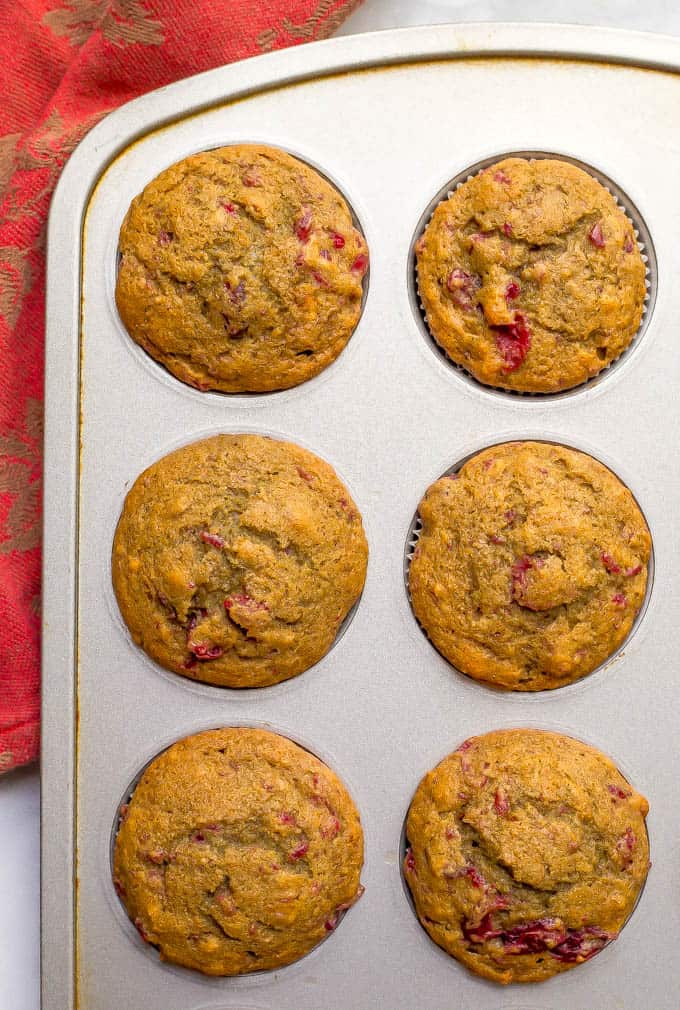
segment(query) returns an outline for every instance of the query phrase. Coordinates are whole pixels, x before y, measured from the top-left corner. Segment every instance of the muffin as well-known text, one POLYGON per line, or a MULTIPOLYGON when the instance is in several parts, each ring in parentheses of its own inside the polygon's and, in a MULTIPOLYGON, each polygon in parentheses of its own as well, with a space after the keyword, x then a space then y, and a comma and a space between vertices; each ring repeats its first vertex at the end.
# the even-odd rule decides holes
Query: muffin
POLYGON ((245 728, 227 728, 200 733, 177 742, 150 763, 122 814, 114 852, 114 886, 143 940, 157 947, 162 959, 211 975, 233 975, 278 968, 300 959, 336 928, 344 912, 361 896, 360 873, 363 861, 363 836, 358 813, 342 782, 324 763, 289 740, 274 733, 245 728))
POLYGON ((341 194, 308 165, 273 147, 236 145, 192 155, 162 172, 133 201, 120 231, 116 298, 119 314, 132 339, 180 380, 199 389, 232 392, 278 390, 294 386, 318 374, 340 355, 361 316, 363 281, 368 265, 367 247, 341 194))
POLYGON ((604 754, 572 738, 536 729, 500 730, 469 739, 421 780, 408 813, 404 872, 421 924, 438 945, 478 975, 500 983, 541 981, 591 959, 622 930, 635 905, 649 869, 649 850, 645 824, 648 805, 604 754))
POLYGON ((430 333, 451 359, 484 384, 519 391, 549 393, 574 387, 600 372, 623 352, 639 330, 646 295, 645 268, 632 225, 608 191, 593 177, 570 163, 549 159, 506 158, 465 182, 437 207, 416 248, 418 286, 430 333))
POLYGON ((433 644, 458 670, 474 678, 502 688, 529 692, 559 687, 585 676, 611 656, 627 638, 645 597, 651 540, 645 520, 631 493, 610 470, 586 454, 560 445, 538 442, 511 442, 493 446, 472 457, 456 472, 433 483, 418 507, 422 528, 410 565, 408 580, 414 614, 433 644))
POLYGON ((121 613, 136 644, 163 667, 189 678, 230 687, 255 687, 273 684, 294 676, 314 665, 330 648, 342 622, 362 592, 367 564, 367 545, 359 513, 348 492, 329 465, 299 446, 256 435, 218 435, 180 448, 159 460, 139 476, 126 498, 113 543, 112 578, 121 613))

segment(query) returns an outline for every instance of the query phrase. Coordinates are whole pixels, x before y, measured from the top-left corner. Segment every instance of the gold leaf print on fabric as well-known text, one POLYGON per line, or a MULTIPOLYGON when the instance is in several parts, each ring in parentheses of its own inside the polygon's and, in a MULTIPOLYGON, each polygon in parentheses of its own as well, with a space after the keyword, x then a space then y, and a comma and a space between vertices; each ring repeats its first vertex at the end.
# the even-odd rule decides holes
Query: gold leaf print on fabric
POLYGON ((23 250, 13 246, 0 247, 0 318, 4 320, 9 328, 13 329, 18 319, 24 298, 30 289, 33 278, 33 272, 28 257, 28 250, 23 250))
POLYGON ((336 0, 321 0, 312 14, 301 24, 294 24, 288 17, 283 20, 283 28, 293 37, 307 40, 327 38, 361 5, 361 0, 349 0, 337 7, 336 0))
POLYGON ((24 185, 20 191, 16 183, 7 186, 4 198, 0 187, 0 197, 2 201, 2 216, 5 221, 15 221, 29 216, 40 217, 43 227, 35 245, 41 247, 44 237, 47 202, 65 162, 73 149, 104 113, 98 112, 77 123, 66 125, 57 109, 53 109, 36 135, 28 141, 26 146, 15 149, 13 156, 13 170, 25 172, 42 171, 41 183, 32 190, 24 185))
POLYGON ((277 30, 274 28, 267 28, 258 35, 256 41, 262 52, 267 52, 272 50, 276 43, 278 36, 277 30))
POLYGON ((11 751, 6 750, 0 753, 0 774, 10 769, 15 763, 14 756, 11 751))
POLYGON ((7 135, 0 137, 0 201, 3 199, 5 190, 11 179, 15 166, 15 151, 21 134, 17 133, 7 135))
POLYGON ((4 522, 4 528, 0 524, 0 554, 8 554, 14 551, 28 551, 39 545, 40 539, 39 509, 40 495, 40 475, 42 440, 42 405, 37 399, 29 398, 26 405, 25 425, 22 431, 16 430, 0 433, 0 497, 8 496, 11 503, 4 522))
POLYGON ((67 0, 63 7, 52 10, 45 14, 42 21, 57 37, 66 37, 72 46, 81 47, 95 31, 99 31, 111 44, 121 47, 131 44, 160 45, 165 41, 161 22, 153 18, 140 0, 67 0))

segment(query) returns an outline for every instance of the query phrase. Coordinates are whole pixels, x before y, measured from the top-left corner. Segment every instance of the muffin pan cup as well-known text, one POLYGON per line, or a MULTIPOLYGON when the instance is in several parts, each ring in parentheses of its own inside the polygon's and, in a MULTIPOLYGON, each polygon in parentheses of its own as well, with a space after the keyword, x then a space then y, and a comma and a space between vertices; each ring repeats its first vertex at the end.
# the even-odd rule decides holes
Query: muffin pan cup
POLYGON ((49 227, 43 644, 43 1010, 320 1010, 474 1008, 478 1010, 675 1009, 674 936, 680 927, 677 680, 680 533, 675 514, 680 487, 677 321, 680 316, 680 199, 677 192, 680 156, 667 141, 680 109, 680 40, 617 31, 534 25, 456 25, 344 38, 265 56, 172 85, 116 111, 90 133, 67 164, 54 199, 49 227), (113 529, 124 495, 143 467, 172 447, 213 432, 267 431, 310 448, 334 467, 361 509, 370 550, 366 588, 347 633, 315 667, 280 686, 244 691, 212 688, 157 672, 123 632, 107 587, 113 529), (371 269, 364 314, 344 353, 317 378, 285 392, 246 396, 204 393, 187 388, 133 347, 113 302, 118 231, 130 201, 157 172, 191 152, 237 141, 277 145, 319 167, 346 195, 369 242, 371 269), (619 939, 590 962, 539 986, 504 989, 475 977, 432 945, 416 919, 401 887, 400 842, 404 815, 422 775, 469 736, 508 726, 543 727, 584 740, 608 754, 652 806, 648 823, 653 862, 643 897, 619 939), (304 959, 280 971, 229 979, 208 978, 163 964, 130 927, 114 891, 110 869, 111 829, 121 797, 149 758, 180 737, 217 725, 269 726, 318 754, 345 782, 361 814, 365 837, 364 896, 333 935, 304 959), (413 616, 404 587, 404 543, 422 494, 454 462, 494 442, 527 438, 564 442, 604 461, 635 494, 651 529, 656 573, 647 611, 622 651, 604 670, 566 688, 532 695, 500 693, 455 673, 427 642, 413 616), (655 304, 650 297, 646 332, 601 380, 561 397, 507 395, 465 380, 427 345, 413 303, 411 243, 434 195, 485 159, 510 151, 556 152, 593 167, 620 186, 645 221, 657 260, 655 304))
POLYGON ((655 303, 657 286, 657 265, 655 251, 648 228, 638 209, 616 183, 592 165, 558 151, 514 150, 495 153, 468 167, 449 182, 429 204, 418 225, 413 237, 410 256, 409 285, 412 306, 423 335, 433 351, 464 380, 491 392, 506 396, 535 397, 543 400, 561 398, 577 393, 600 382, 635 351, 646 330, 655 303), (632 226, 645 268, 645 297, 639 326, 626 348, 615 358, 596 373, 580 383, 565 389, 547 392, 534 392, 485 384, 454 360, 436 338, 430 327, 421 297, 417 275, 415 245, 426 230, 436 209, 464 184, 491 166, 508 158, 520 158, 530 161, 549 159, 568 162, 591 176, 609 192, 632 226))

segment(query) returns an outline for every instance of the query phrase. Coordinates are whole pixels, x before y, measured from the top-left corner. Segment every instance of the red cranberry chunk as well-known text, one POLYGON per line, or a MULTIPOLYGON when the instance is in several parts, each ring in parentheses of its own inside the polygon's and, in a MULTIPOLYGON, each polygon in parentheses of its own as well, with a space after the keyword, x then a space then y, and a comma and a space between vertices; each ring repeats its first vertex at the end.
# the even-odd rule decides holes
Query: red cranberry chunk
POLYGON ((487 913, 478 924, 471 923, 467 919, 462 927, 463 934, 468 941, 474 943, 484 943, 489 940, 497 938, 503 935, 503 930, 494 927, 492 919, 491 913, 487 913))
POLYGON ((174 233, 165 230, 161 230, 158 235, 158 241, 159 245, 163 246, 167 246, 173 241, 175 237, 174 233))
POLYGON ((628 254, 632 253, 635 247, 633 240, 629 237, 627 237, 624 244, 624 251, 628 254))
POLYGON ((337 817, 333 816, 320 828, 320 834, 323 839, 331 840, 337 836, 340 830, 340 822, 337 817))
POLYGON ((469 879, 472 886, 477 889, 486 890, 488 885, 486 881, 474 865, 469 864, 464 867, 459 868, 452 873, 445 873, 445 875, 455 878, 465 877, 469 879))
POLYGON ((610 940, 615 939, 615 935, 606 932, 594 926, 586 926, 578 930, 568 929, 566 939, 549 951, 551 955, 564 963, 574 963, 586 961, 596 955, 610 940))
POLYGON ((504 793, 500 790, 496 790, 494 800, 494 809, 499 816, 503 816, 509 811, 510 805, 508 800, 504 793))
POLYGON ((627 568, 624 572, 625 577, 633 577, 639 574, 642 570, 642 565, 638 563, 638 565, 627 568))
POLYGON ((455 268, 449 274, 446 279, 446 286, 455 304, 464 309, 469 309, 473 307, 473 300, 475 292, 481 287, 481 279, 477 276, 469 273, 460 268, 455 268))
POLYGON ((203 661, 213 660, 222 656, 224 650, 218 645, 207 643, 196 643, 188 642, 187 646, 189 650, 198 660, 203 661))
POLYGON ((341 234, 333 232, 332 235, 332 242, 335 249, 341 249, 345 247, 346 242, 344 237, 341 234))
POLYGON ((312 211, 308 208, 304 208, 302 215, 295 224, 295 233, 300 242, 304 244, 308 242, 312 229, 312 211))
POLYGON ((519 924, 502 933, 502 940, 507 953, 520 954, 541 952, 549 949, 565 940, 567 935, 554 919, 546 918, 531 922, 519 924))
POLYGON ((493 179, 497 182, 503 184, 508 184, 511 182, 511 178, 502 170, 497 170, 494 174, 493 179))
POLYGON ((615 798, 620 799, 625 799, 629 798, 632 794, 630 791, 626 791, 617 786, 612 784, 608 784, 607 789, 615 798))
POLYGON ((600 556, 602 563, 607 571, 612 574, 617 574, 621 572, 621 568, 608 553, 602 552, 600 556))
POLYGON ((305 841, 297 845, 288 855, 288 860, 291 862, 295 862, 305 856, 309 847, 309 843, 305 841))
POLYGON ((624 854, 632 854, 633 851, 637 843, 637 839, 631 827, 627 827, 625 833, 617 840, 617 850, 624 854))
POLYGON ((514 300, 519 296, 521 289, 518 283, 513 281, 509 283, 506 289, 505 297, 507 301, 514 300))
POLYGON ((513 564, 511 568, 511 575, 513 586, 513 597, 516 597, 521 590, 526 586, 526 572, 533 567, 533 559, 527 556, 524 556, 513 564))
POLYGON ((241 281, 232 289, 229 282, 225 282, 225 288, 227 291, 228 296, 231 302, 236 305, 240 305, 245 301, 246 295, 244 282, 241 281))
POLYGON ((600 222, 596 222, 589 232, 588 237, 591 243, 598 248, 603 248, 605 245, 605 240, 602 228, 600 222))
POLYGON ((627 599, 624 593, 617 593, 612 596, 612 601, 616 607, 621 609, 625 609, 627 605, 627 599))
POLYGON ((255 600, 246 593, 241 593, 224 599, 224 607, 227 612, 235 605, 250 611, 265 611, 269 609, 267 604, 263 602, 255 600))
POLYGON ((512 225, 508 222, 504 222, 503 226, 503 232, 507 237, 511 237, 513 233, 512 225))
POLYGON ((202 542, 210 546, 220 549, 225 546, 225 542, 223 538, 217 534, 211 533, 208 531, 202 530, 199 535, 202 542))
POLYGON ((405 863, 405 869, 409 872, 416 873, 416 864, 414 855, 412 849, 408 848, 406 852, 405 863))
POLYGON ((368 256, 364 253, 359 253, 351 265, 351 271, 359 273, 363 276, 366 271, 368 264, 368 256))
POLYGON ((504 362, 503 371, 512 372, 519 368, 525 359, 531 346, 531 331, 523 314, 516 311, 513 323, 491 327, 495 334, 496 346, 504 362))
POLYGON ((244 185, 249 188, 262 186, 263 180, 257 167, 251 165, 243 174, 241 178, 244 185))

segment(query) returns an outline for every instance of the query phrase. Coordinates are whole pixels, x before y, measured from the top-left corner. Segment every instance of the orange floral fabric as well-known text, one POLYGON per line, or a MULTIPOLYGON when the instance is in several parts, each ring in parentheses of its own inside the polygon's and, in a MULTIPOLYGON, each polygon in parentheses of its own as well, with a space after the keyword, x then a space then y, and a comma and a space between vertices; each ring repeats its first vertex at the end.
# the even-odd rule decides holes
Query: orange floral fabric
MULTIPOLYGON (((45 240, 46 219, 52 191, 67 157, 86 132, 107 112, 142 93, 206 69, 262 52, 327 37, 361 4, 361 0, 24 0, 20 3, 0 3, 0 407, 0 773, 37 757, 39 740, 40 563, 45 240)), ((65 685, 71 671, 64 670, 65 685)))

